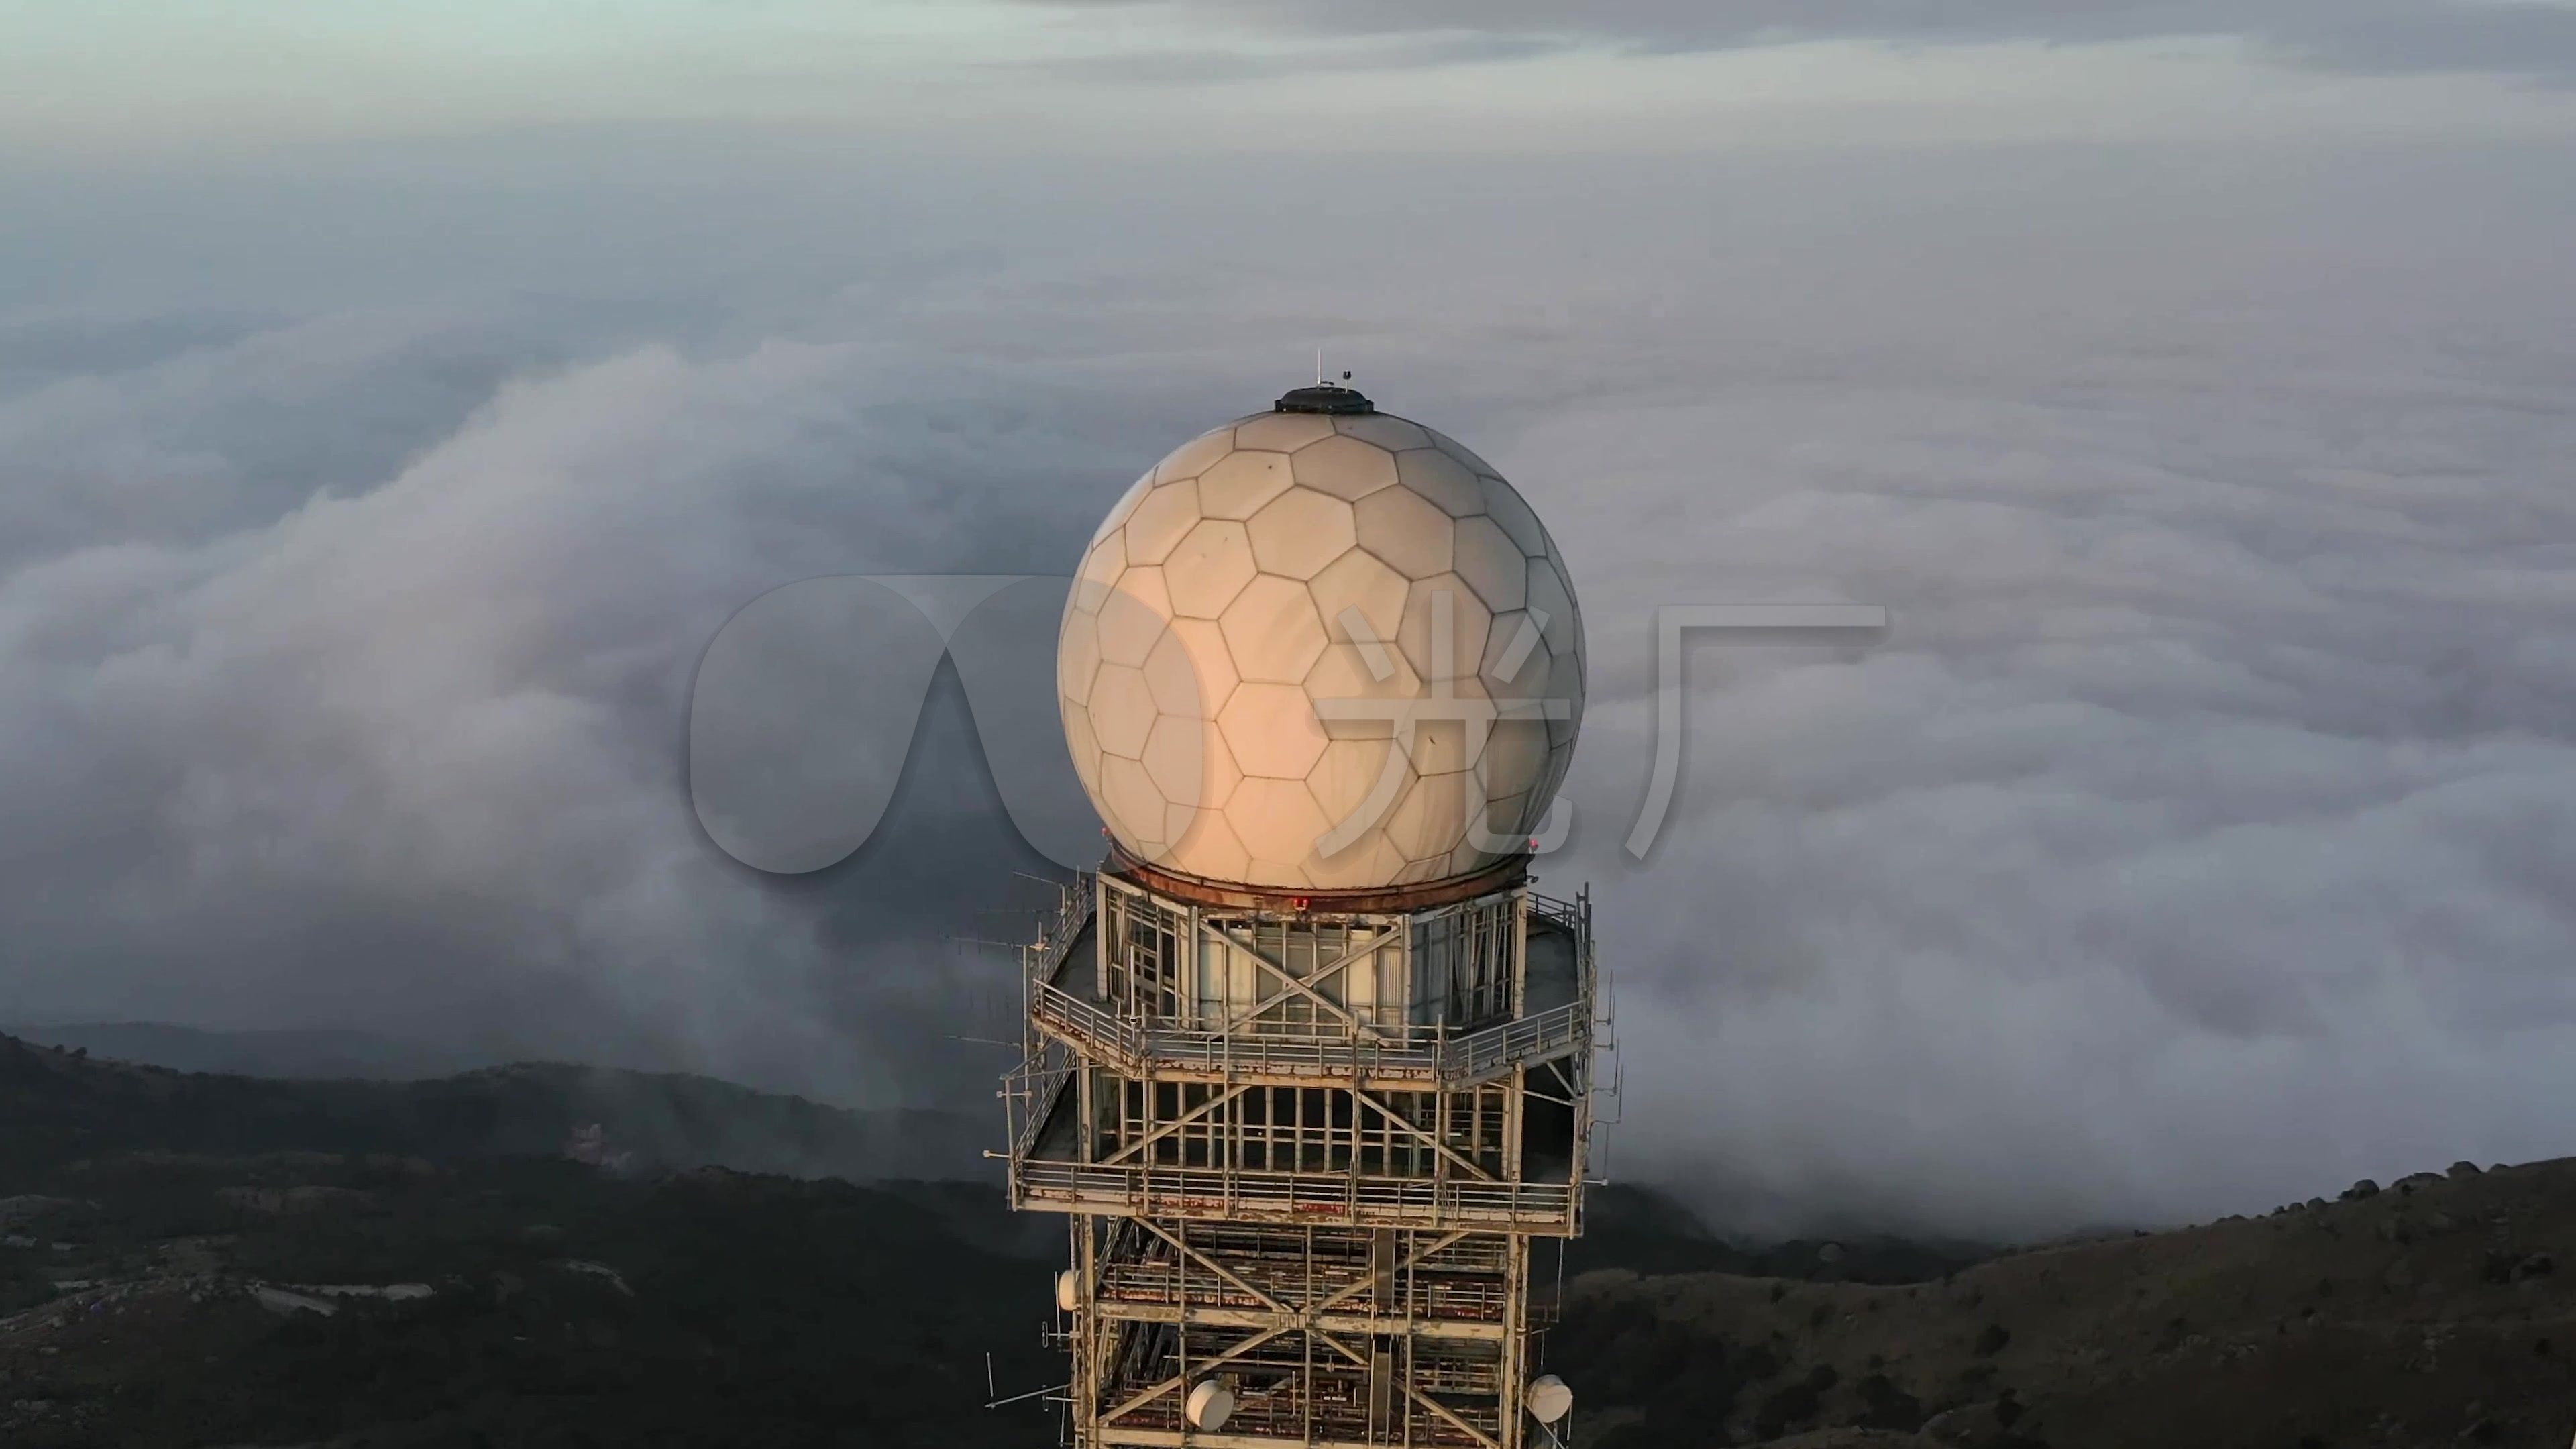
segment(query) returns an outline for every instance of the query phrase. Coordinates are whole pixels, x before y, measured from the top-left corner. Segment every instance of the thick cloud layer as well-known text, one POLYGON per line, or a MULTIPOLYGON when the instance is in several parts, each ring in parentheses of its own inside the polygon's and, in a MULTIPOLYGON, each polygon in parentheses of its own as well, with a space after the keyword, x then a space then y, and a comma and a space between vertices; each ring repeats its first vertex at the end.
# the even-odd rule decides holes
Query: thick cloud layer
MULTIPOLYGON (((2561 1106, 2576 1089, 2576 921, 2563 886, 2576 857, 2576 545, 2570 217, 2549 155, 2495 148, 2438 155, 2060 151, 1532 166, 1351 161, 842 180, 678 173, 463 204, 524 222, 400 273, 279 267, 259 243, 364 229, 390 198, 356 185, 188 242, 240 261, 180 284, 173 252, 121 234, 53 301, 0 318, 0 940, 0 1015, 359 1026, 707 1069, 852 1100, 975 1100, 1012 1001, 995 966, 949 938, 1006 934, 1025 852, 1000 820, 954 691, 925 716, 917 769, 875 843, 833 872, 782 884, 732 866, 691 825, 680 730, 697 653, 733 608, 813 573, 1063 570, 1123 482, 1175 440, 1290 383, 1318 342, 1392 407, 1440 424, 1504 468, 1548 519, 1582 587, 1595 662, 1572 853, 1547 862, 1551 890, 1594 881, 1621 1006, 1628 1121, 1611 1135, 1613 1170, 1687 1181, 1748 1224, 1854 1217, 2008 1231, 2258 1208, 2366 1173, 2571 1151, 2561 1106), (1618 854, 1647 774, 1652 609, 1663 603, 1789 599, 1878 602, 1896 623, 1878 647, 1695 646, 1682 797, 1647 862, 1618 854), (120 274, 170 306, 106 311, 120 274), (615 218, 547 244, 553 215, 615 218)), ((64 255, 109 198, 17 243, 64 255)))
POLYGON ((1851 38, 1928 43, 2014 41, 2091 42, 2180 37, 2241 37, 2294 62, 2365 72, 2482 71, 2563 79, 2576 72, 2576 9, 2550 0, 1945 0, 1601 0, 1578 7, 1546 0, 1201 0, 1196 8, 1300 31, 1346 32, 1354 28, 1482 35, 1488 45, 1553 37, 1565 42, 1614 40, 1672 49, 1720 48, 1820 38, 1851 38))

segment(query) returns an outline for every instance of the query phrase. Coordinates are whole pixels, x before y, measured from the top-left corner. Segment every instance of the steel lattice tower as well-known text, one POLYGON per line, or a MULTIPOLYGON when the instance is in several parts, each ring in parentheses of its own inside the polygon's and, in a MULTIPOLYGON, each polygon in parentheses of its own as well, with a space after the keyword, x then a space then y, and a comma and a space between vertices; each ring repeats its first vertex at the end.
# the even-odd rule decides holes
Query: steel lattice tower
POLYGON ((1556 901, 1530 888, 1523 859, 1465 878, 1412 889, 1288 895, 1177 878, 1122 856, 1077 882, 1026 958, 1028 1058, 1006 1081, 1013 1206, 1071 1214, 1072 1263, 1057 1286, 1073 1363, 1069 1392, 1075 1446, 1431 1445, 1497 1449, 1566 1442, 1563 1403, 1527 1403, 1533 1381, 1562 1396, 1535 1358, 1546 1307, 1532 1305, 1533 1242, 1580 1233, 1598 1000, 1588 897, 1556 901))
POLYGON ((1539 896, 1527 873, 1579 732, 1585 666, 1582 621, 1563 554, 1521 494, 1465 445, 1322 377, 1177 447, 1133 483, 1088 544, 1060 626, 1056 685, 1071 762, 1115 844, 1104 870, 1080 876, 1025 959, 1025 1060, 1005 1082, 1013 1206, 1070 1214, 1072 1265, 1057 1282, 1076 1446, 1563 1446, 1571 1392, 1541 1368, 1532 1245, 1578 1234, 1590 1136, 1598 989, 1588 901, 1539 896))

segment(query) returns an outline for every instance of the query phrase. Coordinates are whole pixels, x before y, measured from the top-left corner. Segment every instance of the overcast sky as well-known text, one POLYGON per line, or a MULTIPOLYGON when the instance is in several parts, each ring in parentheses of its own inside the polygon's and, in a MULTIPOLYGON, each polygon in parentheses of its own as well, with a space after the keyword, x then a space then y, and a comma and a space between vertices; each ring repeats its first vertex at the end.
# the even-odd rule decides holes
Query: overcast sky
POLYGON ((734 867, 694 829, 681 769, 691 671, 723 619, 768 588, 822 572, 1063 572, 1123 484, 1175 443, 1296 383, 1320 345, 1390 409, 1442 427, 1505 469, 1551 524, 1582 591, 1593 670, 1571 848, 1543 865, 1550 890, 1593 881, 1618 993, 1628 1099, 1611 1170, 1681 1183, 1733 1224, 1855 1220, 2010 1233, 2261 1209, 2370 1175, 2576 1151, 2576 209, 2576 8, 2501 0, 2033 5, 1542 4, 728 4, 79 7, 0 3, 0 1019, 342 1026, 716 1073, 847 1102, 983 1101, 1013 996, 964 938, 1014 934, 1042 863, 1000 816, 957 689, 942 690, 884 831, 845 866, 787 883, 734 867), (1877 648, 1695 648, 1684 788, 1647 862, 1618 853, 1646 779, 1651 614, 1658 604, 1792 599, 1881 603, 1896 623, 1877 648))

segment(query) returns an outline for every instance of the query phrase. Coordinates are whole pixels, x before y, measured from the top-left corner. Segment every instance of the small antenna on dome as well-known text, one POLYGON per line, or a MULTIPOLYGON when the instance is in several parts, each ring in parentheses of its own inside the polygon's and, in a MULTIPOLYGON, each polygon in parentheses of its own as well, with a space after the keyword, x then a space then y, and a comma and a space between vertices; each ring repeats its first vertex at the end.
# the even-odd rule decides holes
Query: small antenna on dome
POLYGON ((1322 356, 1319 350, 1317 378, 1312 385, 1290 390, 1273 404, 1276 411, 1306 413, 1367 413, 1375 411, 1374 405, 1350 386, 1351 371, 1342 371, 1340 382, 1330 381, 1331 375, 1322 365, 1322 356))

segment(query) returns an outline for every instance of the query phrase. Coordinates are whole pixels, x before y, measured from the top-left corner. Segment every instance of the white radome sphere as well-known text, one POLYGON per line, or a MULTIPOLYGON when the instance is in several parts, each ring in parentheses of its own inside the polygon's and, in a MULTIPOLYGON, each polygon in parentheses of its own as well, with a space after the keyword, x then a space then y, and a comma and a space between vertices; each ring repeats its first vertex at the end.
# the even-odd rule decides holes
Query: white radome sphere
POLYGON ((1180 446, 1128 489, 1089 544, 1060 630, 1059 694, 1068 747, 1085 789, 1114 836, 1131 855, 1163 869, 1209 880, 1279 888, 1364 889, 1433 881, 1477 871, 1525 850, 1566 772, 1582 714, 1584 663, 1582 620, 1561 555, 1531 509, 1491 466, 1445 435, 1386 413, 1273 412, 1244 417, 1180 446))

